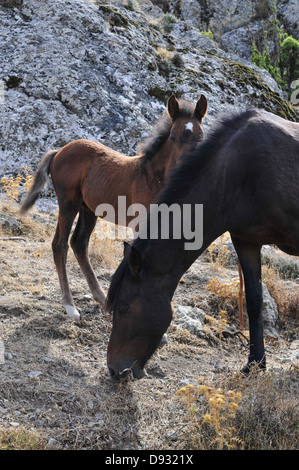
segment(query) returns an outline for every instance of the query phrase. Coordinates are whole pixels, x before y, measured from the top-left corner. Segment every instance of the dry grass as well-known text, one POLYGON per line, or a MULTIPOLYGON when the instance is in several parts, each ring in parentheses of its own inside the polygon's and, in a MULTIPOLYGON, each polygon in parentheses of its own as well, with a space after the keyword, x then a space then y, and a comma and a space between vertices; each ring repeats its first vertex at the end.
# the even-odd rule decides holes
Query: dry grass
POLYGON ((247 380, 236 375, 232 377, 221 377, 216 388, 214 384, 201 384, 184 387, 178 391, 179 398, 184 404, 186 411, 186 423, 183 435, 184 445, 189 449, 212 450, 234 449, 243 450, 294 450, 298 448, 298 428, 299 420, 296 395, 298 391, 298 376, 293 370, 280 374, 262 374, 257 371, 247 380))
POLYGON ((279 311, 282 317, 285 321, 296 320, 298 321, 299 317, 299 291, 298 284, 286 284, 286 281, 280 277, 277 270, 273 268, 269 268, 265 266, 263 268, 263 279, 276 303, 279 311))
MULTIPOLYGON (((228 322, 235 321, 219 308, 213 310, 208 302, 214 294, 200 283, 200 297, 196 297, 200 278, 212 279, 218 273, 226 284, 229 278, 224 267, 197 261, 178 286, 173 301, 182 305, 207 306, 206 337, 202 339, 172 325, 168 330, 169 344, 157 352, 148 364, 148 377, 139 381, 128 381, 118 385, 111 382, 106 373, 106 351, 112 320, 86 293, 86 284, 70 249, 68 264, 71 286, 75 301, 82 314, 82 320, 77 323, 68 322, 61 306, 58 282, 52 260, 51 244, 56 218, 35 213, 20 221, 16 216, 16 204, 10 211, 5 201, 6 215, 18 222, 23 240, 2 240, 0 255, 1 283, 0 310, 0 336, 10 357, 0 368, 0 449, 37 449, 41 448, 72 449, 137 449, 175 450, 192 449, 298 449, 298 370, 295 365, 281 362, 279 358, 291 344, 283 338, 275 345, 266 343, 269 371, 243 379, 239 373, 247 354, 247 347, 236 338, 211 340, 228 322), (195 395, 187 404, 176 393, 182 388, 180 381, 198 378, 198 387, 205 386, 210 395, 198 395, 194 386, 195 395)), ((95 232, 91 244, 91 258, 101 283, 106 291, 115 268, 122 256, 122 239, 106 242, 95 232)), ((279 280, 269 270, 267 281, 277 286, 279 280)), ((11 234, 9 230, 4 232, 7 239, 11 234)), ((289 332, 284 330, 284 337, 289 338, 289 332)), ((292 317, 295 326, 298 317, 292 317)))
POLYGON ((22 427, 0 430, 0 450, 45 450, 49 448, 47 444, 47 440, 34 431, 28 430, 22 427))

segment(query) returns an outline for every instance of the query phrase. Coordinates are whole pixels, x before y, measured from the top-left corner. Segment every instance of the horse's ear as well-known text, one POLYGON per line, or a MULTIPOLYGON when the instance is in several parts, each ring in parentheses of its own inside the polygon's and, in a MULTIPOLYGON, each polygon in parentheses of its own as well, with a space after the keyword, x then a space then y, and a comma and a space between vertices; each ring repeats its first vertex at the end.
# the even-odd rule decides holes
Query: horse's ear
POLYGON ((200 121, 200 123, 207 113, 208 109, 208 102, 207 98, 203 95, 202 94, 200 98, 197 102, 194 112, 194 117, 200 121))
POLYGON ((129 264, 132 274, 136 276, 141 272, 142 264, 142 258, 140 253, 139 250, 132 246, 129 248, 131 249, 129 257, 129 264))
POLYGON ((174 122, 179 113, 179 103, 175 96, 176 95, 171 95, 167 102, 167 110, 168 114, 174 122))
POLYGON ((123 244, 123 257, 126 258, 128 257, 131 251, 131 246, 128 242, 124 241, 123 244))

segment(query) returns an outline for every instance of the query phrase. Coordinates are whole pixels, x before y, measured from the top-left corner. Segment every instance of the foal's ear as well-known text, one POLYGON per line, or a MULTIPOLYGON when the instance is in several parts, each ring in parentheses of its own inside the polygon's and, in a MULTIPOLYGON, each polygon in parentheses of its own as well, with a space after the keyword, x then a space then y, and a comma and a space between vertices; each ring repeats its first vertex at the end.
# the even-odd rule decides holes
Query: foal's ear
POLYGON ((197 102, 194 112, 194 117, 200 121, 200 123, 207 113, 208 109, 208 102, 207 98, 203 95, 202 94, 200 98, 197 102))
POLYGON ((176 95, 171 95, 167 102, 167 111, 172 120, 175 120, 179 113, 179 103, 175 96, 176 95))
POLYGON ((140 253, 139 250, 132 246, 131 247, 131 251, 129 257, 129 264, 132 274, 136 276, 141 272, 142 264, 142 258, 140 253))

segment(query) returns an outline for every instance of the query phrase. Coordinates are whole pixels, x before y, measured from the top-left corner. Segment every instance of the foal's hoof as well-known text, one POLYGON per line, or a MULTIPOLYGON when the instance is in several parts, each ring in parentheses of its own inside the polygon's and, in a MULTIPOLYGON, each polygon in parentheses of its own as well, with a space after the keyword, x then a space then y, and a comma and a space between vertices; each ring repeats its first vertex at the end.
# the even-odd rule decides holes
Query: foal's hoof
POLYGON ((72 305, 65 305, 64 307, 66 311, 67 315, 67 317, 71 319, 72 320, 76 321, 80 320, 80 315, 77 309, 72 305))

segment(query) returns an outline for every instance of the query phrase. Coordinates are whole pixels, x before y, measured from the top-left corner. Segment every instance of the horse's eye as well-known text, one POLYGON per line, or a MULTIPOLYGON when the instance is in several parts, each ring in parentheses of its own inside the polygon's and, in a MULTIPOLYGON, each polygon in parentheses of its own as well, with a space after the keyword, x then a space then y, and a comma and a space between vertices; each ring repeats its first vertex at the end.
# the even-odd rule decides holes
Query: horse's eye
POLYGON ((175 133, 173 132, 171 132, 169 137, 172 142, 175 142, 176 138, 175 133))
POLYGON ((128 314, 130 310, 130 306, 125 306, 127 307, 121 307, 119 310, 119 314, 122 315, 126 315, 128 314))

